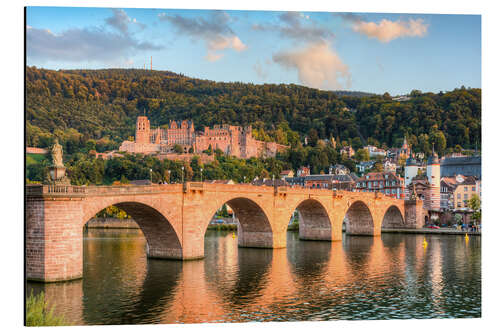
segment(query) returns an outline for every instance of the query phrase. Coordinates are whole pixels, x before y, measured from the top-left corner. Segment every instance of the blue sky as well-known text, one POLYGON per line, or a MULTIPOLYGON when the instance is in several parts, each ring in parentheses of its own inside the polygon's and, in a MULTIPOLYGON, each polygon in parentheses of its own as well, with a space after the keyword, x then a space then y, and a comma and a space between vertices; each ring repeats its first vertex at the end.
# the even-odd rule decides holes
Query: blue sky
POLYGON ((481 88, 481 17, 476 15, 382 14, 309 12, 231 11, 105 8, 27 7, 27 65, 53 69, 96 68, 141 68, 153 58, 153 69, 168 70, 197 78, 228 82, 233 81, 259 83, 292 83, 328 90, 353 90, 380 93, 388 92, 392 95, 404 94, 416 89, 435 92, 451 90, 463 86, 481 88))

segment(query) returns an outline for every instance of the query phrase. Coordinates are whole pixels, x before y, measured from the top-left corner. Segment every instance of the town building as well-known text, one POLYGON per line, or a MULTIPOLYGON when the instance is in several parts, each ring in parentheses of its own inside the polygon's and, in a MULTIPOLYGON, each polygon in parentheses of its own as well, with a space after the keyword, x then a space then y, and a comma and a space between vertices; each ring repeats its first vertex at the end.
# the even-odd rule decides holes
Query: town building
POLYGON ((26 147, 26 153, 29 154, 33 154, 46 155, 48 152, 48 150, 46 149, 34 147, 26 147))
POLYGON ((345 146, 340 150, 340 154, 343 155, 343 154, 347 155, 348 158, 351 158, 355 153, 354 149, 350 146, 345 146))
POLYGON ((398 152, 396 161, 400 159, 401 158, 408 159, 406 158, 410 157, 411 151, 410 147, 407 142, 406 136, 405 135, 404 140, 402 146, 399 150, 398 152))
POLYGON ((298 186, 308 188, 313 188, 335 190, 354 191, 357 177, 353 174, 320 174, 318 175, 308 175, 296 177, 290 177, 284 178, 288 185, 293 186, 298 186))
POLYGON ((372 161, 362 161, 357 164, 356 167, 359 173, 363 174, 369 170, 372 169, 376 161, 370 160, 372 161))
POLYGON ((369 146, 365 146, 364 149, 368 150, 370 159, 371 158, 375 158, 379 156, 384 157, 388 154, 387 153, 384 149, 378 148, 377 147, 372 145, 367 145, 369 146))
POLYGON ((109 151, 101 153, 99 153, 94 150, 92 151, 88 152, 96 157, 94 158, 100 158, 104 160, 107 160, 118 157, 123 157, 124 155, 119 153, 116 151, 109 151))
POLYGON ((441 175, 444 177, 453 177, 457 175, 469 176, 473 176, 477 178, 477 179, 481 179, 481 156, 470 156, 468 157, 445 157, 441 162, 441 175))
POLYGON ((294 175, 294 174, 293 170, 283 170, 280 174, 280 179, 283 179, 287 177, 293 177, 294 175))
POLYGON ((372 172, 374 173, 369 173, 357 179, 356 184, 356 191, 363 192, 379 192, 392 197, 400 199, 405 199, 404 183, 404 179, 398 176, 393 172, 372 172))
POLYGON ((441 210, 468 210, 468 202, 472 197, 473 194, 477 194, 481 200, 481 180, 480 180, 473 176, 468 176, 458 175, 454 177, 443 177, 441 180, 441 210))
POLYGON ((287 180, 279 179, 271 179, 265 178, 261 179, 259 178, 255 178, 251 183, 251 185, 258 186, 286 186, 289 184, 285 181, 287 180))
POLYGON ((303 177, 309 175, 310 175, 310 168, 305 166, 300 167, 297 171, 297 177, 303 177))
POLYGON ((342 175, 346 175, 350 174, 350 170, 345 166, 341 164, 335 164, 334 166, 330 166, 329 169, 329 174, 342 175))
POLYGON ((199 154, 210 149, 213 151, 219 149, 228 155, 235 156, 240 158, 261 157, 275 157, 277 153, 286 150, 288 146, 281 145, 274 142, 266 142, 254 139, 252 135, 252 126, 245 127, 228 125, 215 125, 213 128, 205 127, 202 132, 196 132, 192 121, 184 120, 180 122, 173 121, 165 128, 157 128, 152 130, 149 119, 145 116, 138 116, 136 124, 136 130, 135 141, 124 141, 121 145, 119 150, 124 152, 150 154, 165 153, 169 153, 175 145, 181 146, 184 153, 188 153, 192 149, 193 152, 199 154))
POLYGON ((389 159, 387 159, 383 162, 384 172, 396 172, 397 168, 397 167, 396 163, 393 162, 389 159))

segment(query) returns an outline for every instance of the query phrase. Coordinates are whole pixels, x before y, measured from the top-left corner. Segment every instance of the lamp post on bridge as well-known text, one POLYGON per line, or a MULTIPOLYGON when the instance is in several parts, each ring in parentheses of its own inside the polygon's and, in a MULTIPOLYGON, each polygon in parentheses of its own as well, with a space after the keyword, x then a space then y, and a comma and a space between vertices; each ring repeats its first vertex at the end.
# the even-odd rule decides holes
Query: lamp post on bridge
POLYGON ((184 183, 184 166, 182 166, 181 169, 182 170, 181 177, 181 181, 183 185, 184 183))
POLYGON ((203 168, 200 168, 200 177, 202 183, 203 181, 203 168))
POLYGON ((168 182, 170 185, 171 181, 171 170, 168 170, 168 182))
POLYGON ((150 181, 152 185, 152 169, 150 168, 149 172, 150 170, 150 181))

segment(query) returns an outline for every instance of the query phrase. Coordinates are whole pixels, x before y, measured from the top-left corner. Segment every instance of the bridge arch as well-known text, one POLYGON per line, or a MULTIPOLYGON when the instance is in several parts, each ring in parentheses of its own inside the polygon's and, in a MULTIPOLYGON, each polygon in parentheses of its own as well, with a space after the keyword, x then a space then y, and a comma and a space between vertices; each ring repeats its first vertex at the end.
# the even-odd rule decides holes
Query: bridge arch
POLYGON ((395 228, 404 227, 404 220, 402 212, 401 213, 400 208, 394 205, 392 205, 386 210, 382 220, 382 228, 395 228))
POLYGON ((358 200, 349 206, 345 215, 346 219, 346 234, 361 235, 374 235, 374 228, 375 226, 373 217, 369 207, 364 201, 358 200))
POLYGON ((182 247, 180 238, 172 223, 174 219, 169 219, 166 213, 159 208, 153 207, 156 206, 153 202, 141 202, 138 200, 132 200, 125 198, 111 201, 105 200, 101 200, 97 203, 93 202, 84 215, 83 224, 87 223, 91 218, 104 209, 110 206, 115 206, 124 211, 136 222, 146 238, 147 246, 147 256, 151 258, 176 259, 183 259, 183 254, 182 247))
POLYGON ((273 248, 273 228, 270 219, 263 206, 250 198, 237 195, 233 197, 222 199, 216 203, 217 207, 216 209, 211 211, 211 214, 207 220, 207 227, 210 220, 214 215, 216 210, 226 204, 232 209, 238 220, 237 224, 238 246, 243 247, 268 248, 273 248))
POLYGON ((300 202, 295 209, 298 211, 299 219, 299 238, 305 240, 331 240, 332 230, 332 224, 325 206, 318 200, 309 198, 300 202))

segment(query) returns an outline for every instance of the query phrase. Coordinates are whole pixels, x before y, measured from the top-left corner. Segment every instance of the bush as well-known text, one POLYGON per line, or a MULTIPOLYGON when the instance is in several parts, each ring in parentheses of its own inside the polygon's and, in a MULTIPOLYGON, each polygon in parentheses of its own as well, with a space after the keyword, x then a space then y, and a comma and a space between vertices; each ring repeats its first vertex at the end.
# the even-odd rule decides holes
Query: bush
POLYGON ((53 308, 49 309, 43 292, 36 296, 33 295, 33 290, 30 295, 26 301, 26 326, 63 326, 68 324, 62 316, 57 316, 53 314, 53 308))

